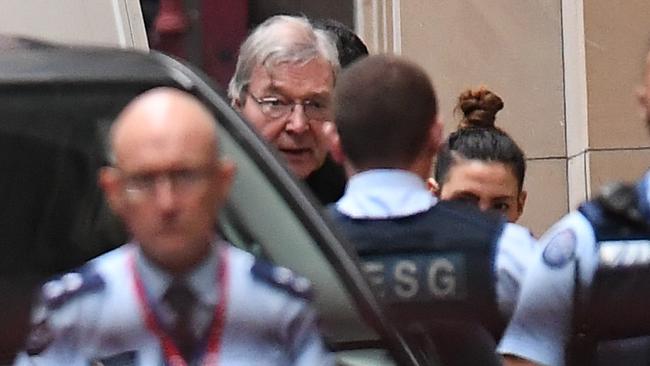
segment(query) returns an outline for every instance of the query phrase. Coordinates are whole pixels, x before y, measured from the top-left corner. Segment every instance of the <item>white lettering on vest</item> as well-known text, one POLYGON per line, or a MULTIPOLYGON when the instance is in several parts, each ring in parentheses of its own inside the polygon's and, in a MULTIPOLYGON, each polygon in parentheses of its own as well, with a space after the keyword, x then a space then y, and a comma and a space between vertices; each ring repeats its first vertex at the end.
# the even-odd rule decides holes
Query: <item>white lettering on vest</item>
POLYGON ((368 261, 363 264, 363 268, 366 275, 371 286, 372 286, 378 291, 378 296, 382 297, 385 295, 384 286, 384 263, 377 261, 368 261))
POLYGON ((395 286, 394 290, 396 295, 401 298, 407 299, 414 297, 418 293, 419 288, 416 275, 417 275, 417 266, 415 262, 410 260, 401 260, 396 262, 394 269, 395 286))
POLYGON ((448 260, 444 258, 433 260, 429 267, 427 279, 428 279, 428 285, 429 289, 434 296, 441 298, 455 295, 456 291, 456 280, 455 269, 452 263, 448 260))

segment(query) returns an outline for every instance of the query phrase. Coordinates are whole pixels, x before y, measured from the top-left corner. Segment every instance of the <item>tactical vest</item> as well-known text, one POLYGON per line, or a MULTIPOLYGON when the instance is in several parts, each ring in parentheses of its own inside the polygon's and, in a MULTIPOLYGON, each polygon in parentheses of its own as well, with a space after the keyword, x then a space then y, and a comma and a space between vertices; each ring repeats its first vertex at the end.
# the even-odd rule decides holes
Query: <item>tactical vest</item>
POLYGON ((568 355, 573 354, 570 364, 580 365, 594 364, 598 341, 622 339, 650 335, 650 226, 647 219, 647 203, 645 199, 645 187, 618 183, 604 188, 600 196, 580 206, 579 211, 585 216, 592 226, 595 234, 598 264, 590 286, 583 286, 577 268, 574 301, 573 336, 568 355))
MULTIPOLYGON (((433 329, 460 329, 456 325, 483 326, 496 338, 500 337, 505 325, 497 306, 495 262, 497 243, 504 227, 504 219, 495 215, 487 215, 468 205, 457 202, 442 201, 427 211, 404 217, 380 219, 356 219, 345 216, 330 205, 330 213, 338 227, 355 247, 363 262, 367 277, 390 316, 401 329, 410 329, 427 326, 433 329)), ((466 345, 456 345, 461 349, 466 345)), ((444 333, 439 338, 446 338, 444 333)))

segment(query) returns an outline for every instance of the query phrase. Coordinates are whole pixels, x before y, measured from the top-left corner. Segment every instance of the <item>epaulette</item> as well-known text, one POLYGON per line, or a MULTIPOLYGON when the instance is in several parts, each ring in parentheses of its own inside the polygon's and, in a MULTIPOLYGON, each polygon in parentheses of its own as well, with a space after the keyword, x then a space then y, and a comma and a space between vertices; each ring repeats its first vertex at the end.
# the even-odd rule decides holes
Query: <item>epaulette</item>
POLYGON ((307 299, 312 299, 313 295, 313 291, 311 283, 307 278, 298 275, 289 269, 281 266, 276 266, 262 260, 257 259, 251 269, 253 277, 278 288, 285 290, 295 296, 307 299))
POLYGON ((103 278, 96 272, 92 270, 84 270, 77 272, 73 272, 67 273, 55 279, 50 280, 43 285, 41 290, 43 302, 48 309, 57 309, 71 299, 86 293, 93 293, 102 290, 105 285, 103 278))
POLYGON ((618 182, 609 184, 603 187, 600 194, 597 199, 602 206, 607 211, 624 218, 630 222, 639 225, 645 225, 645 220, 638 206, 638 197, 635 185, 632 185, 618 182))
POLYGON ((99 274, 90 269, 82 268, 82 270, 75 272, 71 272, 50 280, 43 285, 41 289, 41 303, 33 310, 32 319, 32 328, 25 344, 25 351, 31 356, 37 355, 44 351, 51 343, 54 339, 54 334, 50 327, 49 318, 52 312, 51 311, 59 308, 69 300, 86 293, 93 293, 99 291, 105 287, 105 282, 99 274))

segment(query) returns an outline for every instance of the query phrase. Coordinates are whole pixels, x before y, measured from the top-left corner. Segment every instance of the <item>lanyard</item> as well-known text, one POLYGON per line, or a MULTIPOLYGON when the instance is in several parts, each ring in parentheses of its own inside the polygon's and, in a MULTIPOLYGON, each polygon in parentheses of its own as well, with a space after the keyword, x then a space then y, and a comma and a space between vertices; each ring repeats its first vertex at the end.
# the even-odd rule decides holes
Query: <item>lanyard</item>
MULTIPOLYGON (((221 295, 216 306, 212 323, 210 327, 208 341, 201 364, 205 366, 214 366, 217 362, 221 337, 223 333, 228 296, 227 285, 228 283, 227 272, 228 274, 226 249, 220 245, 218 251, 218 263, 217 284, 219 292, 221 295)), ((143 314, 147 328, 155 334, 161 345, 167 365, 172 366, 187 366, 187 362, 182 357, 177 347, 167 332, 161 326, 148 300, 145 289, 140 276, 136 268, 135 255, 132 255, 130 261, 138 303, 143 314)))

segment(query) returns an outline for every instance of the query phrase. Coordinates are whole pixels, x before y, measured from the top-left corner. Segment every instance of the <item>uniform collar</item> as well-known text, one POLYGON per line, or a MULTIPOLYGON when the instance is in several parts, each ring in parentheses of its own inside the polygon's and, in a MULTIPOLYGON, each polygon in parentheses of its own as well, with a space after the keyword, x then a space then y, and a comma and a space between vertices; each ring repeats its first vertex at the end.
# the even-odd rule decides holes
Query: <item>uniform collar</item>
MULTIPOLYGON (((208 256, 185 276, 187 283, 196 296, 200 303, 209 306, 215 306, 217 303, 217 278, 218 256, 217 245, 224 245, 217 240, 211 247, 208 256)), ((155 304, 159 304, 173 279, 173 276, 155 264, 143 254, 136 242, 136 267, 140 275, 150 301, 155 304)))
POLYGON ((437 199, 430 193, 421 177, 409 171, 396 169, 375 169, 356 174, 349 179, 344 196, 336 204, 337 210, 347 216, 354 218, 386 218, 407 216, 427 210, 437 203, 437 199))

